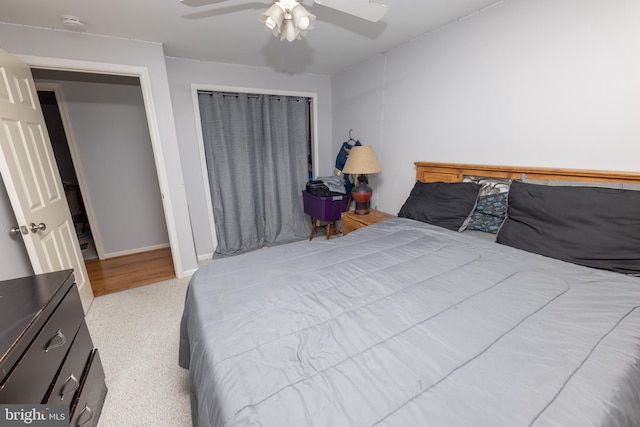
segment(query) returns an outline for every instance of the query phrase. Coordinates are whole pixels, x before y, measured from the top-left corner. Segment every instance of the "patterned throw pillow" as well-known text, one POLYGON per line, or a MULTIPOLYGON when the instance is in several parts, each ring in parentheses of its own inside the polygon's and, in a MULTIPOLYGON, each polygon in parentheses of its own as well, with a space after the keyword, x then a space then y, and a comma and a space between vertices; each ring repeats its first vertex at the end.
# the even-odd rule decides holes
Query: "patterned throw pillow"
POLYGON ((463 182, 471 182, 476 183, 481 185, 480 196, 499 193, 504 193, 508 192, 512 179, 506 178, 499 178, 476 176, 472 176, 468 175, 463 177, 463 182))
POLYGON ((495 234, 499 229, 506 216, 508 193, 503 192, 494 194, 482 195, 478 198, 475 210, 472 214, 468 223, 466 229, 471 230, 478 230, 495 234))

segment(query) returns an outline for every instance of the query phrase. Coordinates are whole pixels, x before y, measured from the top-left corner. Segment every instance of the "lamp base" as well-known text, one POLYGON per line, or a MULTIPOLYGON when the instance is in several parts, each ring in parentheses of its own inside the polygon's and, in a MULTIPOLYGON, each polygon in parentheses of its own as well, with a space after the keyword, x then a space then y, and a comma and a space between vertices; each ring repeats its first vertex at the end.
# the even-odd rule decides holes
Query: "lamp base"
POLYGON ((369 213, 369 202, 368 200, 365 202, 357 202, 356 200, 356 204, 354 213, 358 215, 368 215, 369 213))
POLYGON ((372 190, 370 186, 364 182, 364 175, 359 176, 359 183, 353 187, 351 194, 356 203, 355 209, 354 213, 358 215, 365 215, 369 214, 369 202, 371 198, 372 194, 372 190))

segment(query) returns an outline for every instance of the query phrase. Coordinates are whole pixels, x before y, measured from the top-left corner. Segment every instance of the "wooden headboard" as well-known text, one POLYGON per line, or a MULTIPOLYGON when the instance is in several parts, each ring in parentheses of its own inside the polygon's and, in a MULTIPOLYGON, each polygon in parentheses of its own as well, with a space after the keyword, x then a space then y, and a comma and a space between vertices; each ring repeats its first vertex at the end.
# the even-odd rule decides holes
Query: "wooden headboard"
POLYGON ((423 182, 461 182, 465 176, 489 177, 500 178, 521 179, 526 178, 530 180, 560 180, 588 182, 634 183, 640 184, 640 173, 590 170, 544 168, 500 166, 447 163, 415 162, 416 168, 416 180, 423 182))

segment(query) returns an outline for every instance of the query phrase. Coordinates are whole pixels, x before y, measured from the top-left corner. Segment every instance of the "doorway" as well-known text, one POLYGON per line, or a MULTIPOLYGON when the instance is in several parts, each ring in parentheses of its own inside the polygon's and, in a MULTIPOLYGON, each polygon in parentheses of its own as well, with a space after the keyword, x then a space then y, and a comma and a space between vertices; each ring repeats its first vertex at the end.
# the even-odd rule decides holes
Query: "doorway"
POLYGON ((154 157, 139 79, 132 76, 116 76, 81 72, 32 69, 51 141, 87 269, 96 296, 111 292, 175 277, 174 261, 169 242, 154 157), (132 265, 146 273, 133 280, 127 271, 112 266, 132 265), (145 227, 139 227, 135 218, 146 218, 145 227), (162 265, 158 265, 158 253, 162 254, 162 265), (147 265, 145 259, 153 259, 152 265, 147 265))
MULTIPOLYGON (((55 70, 79 73, 90 73, 106 75, 129 76, 138 78, 142 90, 145 109, 150 134, 154 160, 157 166, 157 181, 160 187, 162 195, 162 203, 166 221, 166 227, 168 231, 174 270, 177 277, 184 277, 193 274, 197 268, 192 267, 191 258, 183 259, 183 252, 189 251, 179 239, 178 230, 185 227, 178 222, 185 214, 186 208, 179 207, 174 200, 170 179, 173 175, 172 170, 167 170, 167 164, 172 165, 176 162, 165 160, 166 154, 160 139, 166 132, 161 132, 158 116, 158 110, 163 105, 154 101, 152 86, 158 77, 151 77, 148 67, 130 64, 123 64, 75 59, 22 55, 16 56, 23 61, 33 69, 55 70)), ((160 89, 160 97, 164 98, 168 94, 160 89)), ((160 116, 166 117, 166 110, 162 110, 160 116)), ((178 197, 183 195, 178 191, 178 197)))

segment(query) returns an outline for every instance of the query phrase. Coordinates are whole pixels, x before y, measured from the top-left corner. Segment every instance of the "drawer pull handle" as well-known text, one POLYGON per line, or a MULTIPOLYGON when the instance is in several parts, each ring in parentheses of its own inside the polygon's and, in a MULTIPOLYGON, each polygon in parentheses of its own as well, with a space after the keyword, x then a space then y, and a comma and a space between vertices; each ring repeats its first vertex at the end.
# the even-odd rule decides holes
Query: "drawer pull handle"
POLYGON ((90 423, 93 418, 94 415, 92 410, 87 406, 89 405, 85 405, 78 418, 78 420, 76 424, 77 427, 81 427, 90 423), (89 418, 84 421, 81 422, 81 419, 85 412, 89 414, 89 418))
POLYGON ((66 342, 66 338, 63 333, 59 329, 56 333, 49 341, 46 348, 45 347, 45 352, 48 352, 49 350, 63 346, 66 342), (60 340, 54 343, 52 342, 57 338, 60 340))
POLYGON ((79 386, 79 382, 78 381, 72 373, 65 381, 62 388, 60 392, 60 400, 63 401, 65 396, 66 395, 73 392, 77 390, 79 386), (65 390, 68 384, 72 384, 70 389, 66 390, 65 390))

